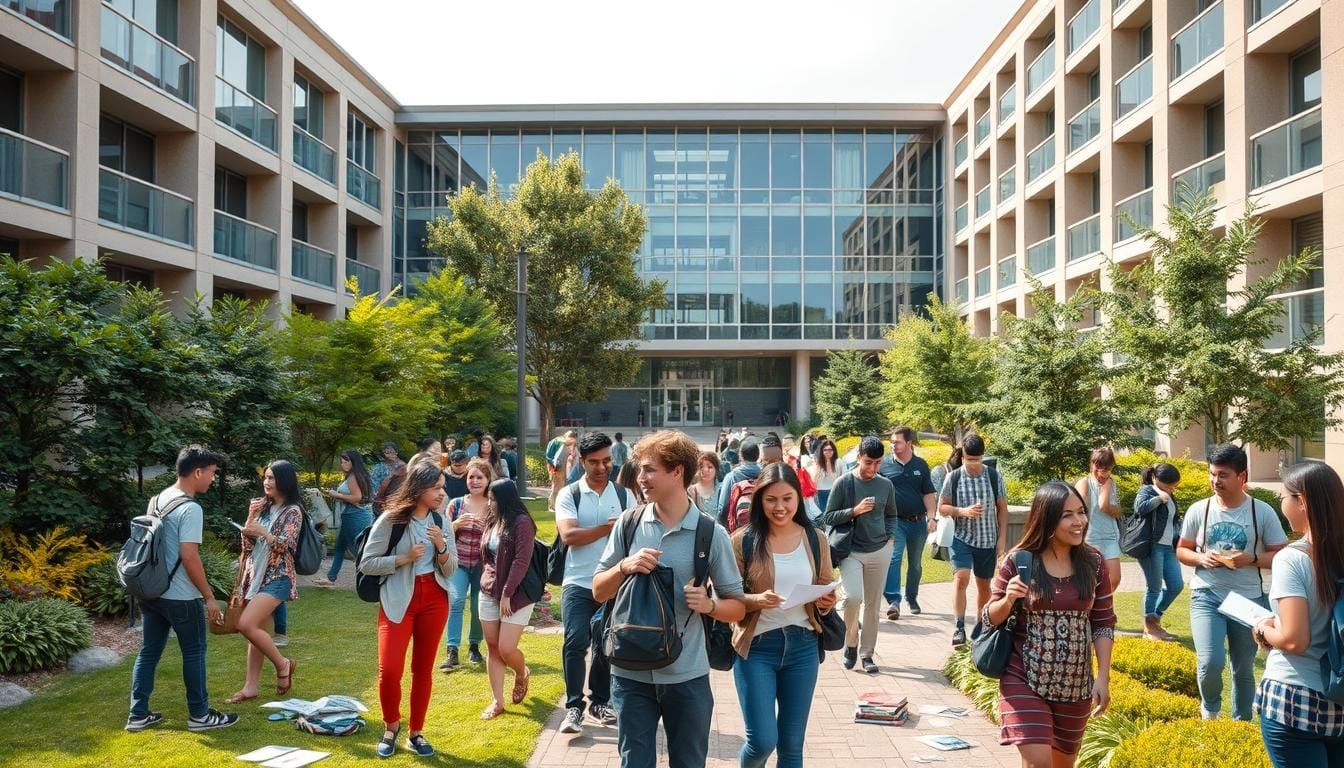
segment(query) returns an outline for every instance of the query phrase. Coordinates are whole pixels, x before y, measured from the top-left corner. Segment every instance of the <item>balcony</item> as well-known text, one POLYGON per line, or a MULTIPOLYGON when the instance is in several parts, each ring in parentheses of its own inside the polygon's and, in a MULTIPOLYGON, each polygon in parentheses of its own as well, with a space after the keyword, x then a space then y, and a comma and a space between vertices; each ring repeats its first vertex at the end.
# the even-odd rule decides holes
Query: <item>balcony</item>
POLYGON ((1069 154, 1086 145, 1099 135, 1101 124, 1101 114, 1100 97, 1077 113, 1068 122, 1069 154))
POLYGON ((975 273, 975 294, 977 298, 985 296, 989 294, 991 286, 991 267, 986 267, 979 270, 975 273))
POLYGON ((237 88, 221 77, 216 77, 216 108, 215 115, 217 121, 271 152, 276 153, 277 139, 276 129, 277 121, 277 112, 251 95, 237 88))
MULTIPOLYGON (((360 293, 364 295, 377 295, 381 290, 380 269, 347 257, 346 262, 346 278, 356 278, 360 293)), ((348 288, 346 293, 351 293, 348 288)))
POLYGON ((1250 5, 1250 11, 1249 26, 1253 26, 1276 12, 1281 8, 1289 4, 1293 0, 1251 0, 1250 5))
POLYGON ((961 278, 955 282, 955 297, 958 304, 963 306, 968 300, 968 278, 961 278))
POLYGON ((1101 213, 1098 213, 1073 225, 1068 228, 1068 240, 1067 261, 1072 262, 1100 252, 1101 213))
POLYGON ((1027 248, 1027 269, 1030 275, 1038 275, 1055 268, 1056 264, 1055 245, 1055 236, 1051 235, 1027 248))
POLYGON ((276 271, 276 248, 277 236, 275 231, 249 221, 216 209, 214 213, 214 253, 218 256, 245 263, 252 266, 270 271, 276 271))
POLYGON ((1067 55, 1071 55, 1096 34, 1100 27, 1100 0, 1090 0, 1087 4, 1076 13, 1068 23, 1068 42, 1067 55))
POLYGON ((989 136, 991 127, 991 115, 988 109, 977 119, 975 126, 975 143, 978 148, 989 136))
POLYGON ((998 122, 1001 124, 1005 123, 1012 118, 1015 113, 1016 107, 1016 84, 1008 87, 1001 96, 998 103, 998 122))
POLYGON ((969 155, 968 140, 967 136, 963 136, 955 142, 954 151, 954 167, 958 167, 967 160, 969 155))
POLYGON ((294 278, 328 288, 335 288, 335 275, 334 270, 335 254, 299 240, 292 240, 291 273, 294 278))
POLYGON ((1201 197, 1225 179, 1225 154, 1221 152, 1214 156, 1173 174, 1172 179, 1172 198, 1176 203, 1201 197))
POLYGON ((1172 36, 1172 65, 1171 82, 1175 81, 1186 74, 1221 49, 1224 43, 1224 16, 1222 3, 1220 2, 1207 9, 1172 36))
POLYGON ((964 203, 955 209, 954 216, 954 231, 959 233, 967 227, 968 223, 968 215, 969 203, 964 203))
POLYGON ((981 218, 989 213, 991 208, 991 186, 987 184, 976 193, 975 204, 975 215, 977 219, 981 218))
POLYGON ((69 2, 53 2, 53 0, 0 0, 0 6, 28 19, 64 38, 71 40, 69 26, 69 2))
POLYGON ((1318 168, 1322 165, 1322 106, 1317 106, 1250 137, 1252 157, 1252 189, 1258 189, 1307 171, 1318 168))
POLYGON ((1027 154, 1027 180, 1029 184, 1051 169, 1055 164, 1055 134, 1047 137, 1027 154))
POLYGON ((1114 242, 1121 242, 1137 236, 1141 229, 1153 227, 1153 189, 1149 188, 1127 198, 1116 204, 1114 210, 1114 242))
POLYGON ((1265 343, 1266 349, 1283 349, 1294 343, 1315 336, 1315 345, 1320 345, 1324 321, 1324 289, 1316 289, 1276 299, 1283 304, 1286 311, 1279 319, 1279 328, 1265 343))
POLYGON ((67 191, 68 183, 69 153, 19 134, 0 128, 0 195, 68 211, 67 191))
POLYGON ((336 184, 336 150, 296 125, 293 130, 293 160, 296 165, 332 185, 336 184))
POLYGON ((1016 168, 1012 167, 1000 175, 998 187, 998 199, 1001 204, 1012 199, 1016 192, 1016 168))
POLYGON ((1016 256, 1011 256, 1005 259, 1001 259, 998 263, 998 287, 1000 291, 1016 284, 1017 278, 1017 260, 1016 256))
POLYGON ((1055 52, 1055 44, 1053 40, 1029 65, 1026 73, 1027 93, 1028 98, 1036 94, 1039 89, 1052 79, 1056 71, 1055 52))
POLYGON ((194 204, 190 198, 105 167, 99 167, 99 218, 104 222, 153 237, 191 247, 194 241, 194 204))
POLYGON ((376 209, 381 210, 381 183, 379 178, 370 172, 351 161, 347 159, 347 192, 353 197, 376 209))
POLYGON ((102 6, 101 37, 101 54, 104 60, 124 70, 132 76, 189 105, 194 105, 194 60, 178 47, 143 27, 105 2, 102 6))
POLYGON ((1116 99, 1115 118, 1116 122, 1152 99, 1153 92, 1152 65, 1153 59, 1151 55, 1132 69, 1117 82, 1115 89, 1116 99))

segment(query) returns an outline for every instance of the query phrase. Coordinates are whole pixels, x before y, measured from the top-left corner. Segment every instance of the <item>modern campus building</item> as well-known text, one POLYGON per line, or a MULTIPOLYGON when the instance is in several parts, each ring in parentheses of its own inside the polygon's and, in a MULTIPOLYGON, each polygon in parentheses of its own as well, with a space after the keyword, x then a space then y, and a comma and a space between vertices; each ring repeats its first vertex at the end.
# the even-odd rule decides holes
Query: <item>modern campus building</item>
MULTIPOLYGON (((1116 212, 1147 222, 1164 210, 1178 181, 1216 189, 1224 220, 1254 198, 1269 221, 1260 244, 1266 270, 1293 247, 1321 245, 1327 266, 1344 259, 1341 202, 1341 135, 1323 128, 1344 96, 1344 0, 1028 0, 943 104, 758 104, 403 106, 289 0, 0 0, 0 251, 33 258, 104 258, 110 276, 161 288, 180 309, 195 295, 252 297, 331 318, 349 306, 345 278, 386 292, 442 265, 423 245, 426 223, 446 211, 445 195, 495 174, 507 192, 536 154, 579 150, 593 188, 613 177, 649 214, 639 261, 642 274, 667 281, 667 307, 648 318, 639 379, 599 403, 568 405, 559 416, 597 425, 764 424, 808 411, 811 386, 827 350, 843 346, 881 350, 883 329, 934 291, 959 302, 978 333, 994 333, 1000 313, 1026 313, 1028 274, 1062 297, 1090 279, 1104 285, 1103 259, 1136 265, 1151 254, 1116 212)), ((1342 339, 1325 298, 1340 271, 1328 268, 1289 295, 1285 338, 1322 323, 1331 349, 1342 339)), ((1344 454, 1344 433, 1302 442, 1300 455, 1344 454)))

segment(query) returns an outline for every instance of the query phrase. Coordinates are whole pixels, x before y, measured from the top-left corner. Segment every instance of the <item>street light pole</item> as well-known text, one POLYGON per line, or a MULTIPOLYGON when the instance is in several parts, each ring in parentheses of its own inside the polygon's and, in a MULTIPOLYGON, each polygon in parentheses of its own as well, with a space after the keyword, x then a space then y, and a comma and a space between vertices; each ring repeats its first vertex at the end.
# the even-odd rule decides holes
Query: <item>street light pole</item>
POLYGON ((516 398, 518 434, 517 447, 518 484, 520 495, 527 496, 527 490, 525 402, 526 396, 526 304, 527 282, 527 251, 520 248, 517 261, 517 308, 516 335, 517 353, 517 389, 516 398))

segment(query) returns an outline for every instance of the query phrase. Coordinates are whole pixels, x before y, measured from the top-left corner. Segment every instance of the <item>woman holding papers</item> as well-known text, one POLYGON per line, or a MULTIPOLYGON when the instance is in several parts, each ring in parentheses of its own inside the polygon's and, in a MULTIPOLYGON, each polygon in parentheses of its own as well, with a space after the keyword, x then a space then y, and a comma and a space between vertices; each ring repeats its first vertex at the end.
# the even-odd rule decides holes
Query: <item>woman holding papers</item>
POLYGON ((1294 531, 1303 537, 1280 551, 1274 556, 1270 593, 1274 614, 1257 622, 1252 634, 1259 645, 1269 652, 1254 707, 1260 712, 1261 734, 1275 768, 1338 768, 1344 765, 1344 705, 1326 697, 1322 658, 1327 654, 1333 607, 1340 596, 1339 580, 1344 576, 1344 484, 1330 466, 1321 462, 1303 462, 1288 469, 1283 479, 1281 509, 1294 531))
POLYGON ((813 526, 807 515, 796 472, 783 463, 773 463, 761 472, 752 495, 749 524, 732 535, 739 569, 743 574, 747 614, 734 626, 733 643, 738 656, 733 672, 746 728, 746 739, 739 756, 743 768, 764 766, 771 753, 778 749, 778 768, 796 768, 802 765, 802 753, 808 716, 818 673, 821 625, 818 616, 834 609, 836 598, 833 590, 810 602, 790 605, 785 600, 796 586, 831 583, 833 570, 826 535, 813 526))

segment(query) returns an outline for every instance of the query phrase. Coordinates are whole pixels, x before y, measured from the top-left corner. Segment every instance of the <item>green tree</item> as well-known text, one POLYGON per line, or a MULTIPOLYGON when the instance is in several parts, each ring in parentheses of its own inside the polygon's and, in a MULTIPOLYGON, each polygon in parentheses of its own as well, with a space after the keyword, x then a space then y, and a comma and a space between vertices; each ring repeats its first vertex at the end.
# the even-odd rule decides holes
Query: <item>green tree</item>
POLYGON ((908 312, 885 335, 891 346, 880 355, 883 396, 889 407, 888 421, 934 431, 945 436, 955 446, 974 426, 973 411, 986 398, 994 376, 994 343, 992 339, 974 336, 954 305, 945 304, 931 293, 926 308, 927 316, 908 312))
POLYGON ((607 388, 631 383, 640 364, 636 343, 646 316, 664 303, 664 284, 640 278, 635 257, 645 230, 645 215, 612 180, 595 194, 585 189, 584 172, 577 153, 569 153, 552 161, 541 155, 529 166, 513 197, 505 200, 494 177, 484 195, 471 186, 448 199, 451 216, 431 222, 426 240, 429 249, 445 257, 454 271, 491 302, 499 319, 516 329, 515 293, 518 254, 526 250, 528 262, 526 348, 529 394, 540 404, 541 443, 547 442, 556 404, 597 400, 605 396, 607 388))
POLYGON ((1251 207, 1224 227, 1217 227, 1215 201, 1211 193, 1198 198, 1182 194, 1168 213, 1168 235, 1148 227, 1141 232, 1153 248, 1153 259, 1129 272, 1114 263, 1110 265, 1113 287, 1107 302, 1111 343, 1125 361, 1120 385, 1129 395, 1153 398, 1155 415, 1173 434, 1199 424, 1212 441, 1253 444, 1267 450, 1290 448, 1295 437, 1316 434, 1340 422, 1332 415, 1344 402, 1344 354, 1325 354, 1318 348, 1320 333, 1299 337, 1284 349, 1265 349, 1283 325, 1284 305, 1270 297, 1306 282, 1320 255, 1313 249, 1288 254, 1273 268, 1240 288, 1229 288, 1229 281, 1263 261, 1254 257, 1256 240, 1263 224, 1251 207))
POLYGON ((829 434, 840 436, 876 433, 884 429, 888 423, 879 395, 880 386, 876 369, 868 361, 863 353, 850 349, 829 351, 825 372, 814 384, 814 411, 829 434))
POLYGON ((1060 304, 1050 291, 1037 290, 1030 296, 1034 313, 1027 317, 1004 316, 998 345, 997 372, 989 391, 989 399, 974 410, 994 443, 994 453, 1009 475, 1034 483, 1056 478, 1069 479, 1086 472, 1090 450, 1104 446, 1123 448, 1145 445, 1136 432, 1144 426, 1143 410, 1132 403, 1102 395, 1114 375, 1104 361, 1105 343, 1096 331, 1080 333, 1078 329, 1097 307, 1099 298, 1096 292, 1085 287, 1060 304))

